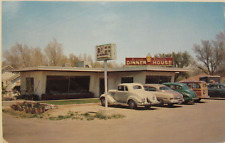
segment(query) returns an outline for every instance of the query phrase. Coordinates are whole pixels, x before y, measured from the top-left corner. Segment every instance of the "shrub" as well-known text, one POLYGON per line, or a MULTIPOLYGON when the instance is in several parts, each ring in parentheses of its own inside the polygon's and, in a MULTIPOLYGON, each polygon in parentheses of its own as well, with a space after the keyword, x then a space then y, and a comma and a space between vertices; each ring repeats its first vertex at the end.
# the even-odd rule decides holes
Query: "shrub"
POLYGON ((20 99, 31 100, 38 101, 39 100, 39 96, 35 94, 23 94, 18 96, 15 98, 20 99))

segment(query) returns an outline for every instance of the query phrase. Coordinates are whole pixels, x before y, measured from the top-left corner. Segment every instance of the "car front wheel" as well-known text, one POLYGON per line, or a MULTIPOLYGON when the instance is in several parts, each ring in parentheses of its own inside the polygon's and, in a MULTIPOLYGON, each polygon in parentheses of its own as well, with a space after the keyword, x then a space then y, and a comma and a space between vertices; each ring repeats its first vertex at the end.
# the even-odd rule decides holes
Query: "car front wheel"
POLYGON ((100 101, 101 99, 101 105, 104 106, 105 106, 105 98, 101 98, 100 101))
POLYGON ((164 101, 161 99, 158 100, 159 102, 158 106, 163 106, 164 105, 164 101))
POLYGON ((132 100, 129 100, 128 105, 130 109, 135 109, 137 107, 136 103, 132 100))

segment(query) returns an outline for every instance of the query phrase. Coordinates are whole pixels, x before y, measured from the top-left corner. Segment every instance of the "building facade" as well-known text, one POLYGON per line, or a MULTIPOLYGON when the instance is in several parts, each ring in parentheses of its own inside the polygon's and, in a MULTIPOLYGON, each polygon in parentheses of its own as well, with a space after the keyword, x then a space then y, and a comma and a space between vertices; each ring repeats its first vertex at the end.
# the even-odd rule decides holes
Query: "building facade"
MULTIPOLYGON (((38 67, 33 67, 15 70, 13 72, 20 72, 21 82, 21 94, 26 94, 26 93, 38 95, 40 99, 43 94, 71 94, 82 93, 89 92, 93 93, 94 97, 99 97, 104 91, 104 68, 91 68, 69 67, 48 67, 40 66, 38 67)), ((115 69, 108 69, 108 89, 113 89, 117 88, 117 85, 121 83, 131 83, 131 82, 144 84, 147 83, 154 83, 173 82, 176 73, 183 72, 187 72, 187 69, 167 67, 143 66, 139 66, 137 67, 127 67, 115 69)))

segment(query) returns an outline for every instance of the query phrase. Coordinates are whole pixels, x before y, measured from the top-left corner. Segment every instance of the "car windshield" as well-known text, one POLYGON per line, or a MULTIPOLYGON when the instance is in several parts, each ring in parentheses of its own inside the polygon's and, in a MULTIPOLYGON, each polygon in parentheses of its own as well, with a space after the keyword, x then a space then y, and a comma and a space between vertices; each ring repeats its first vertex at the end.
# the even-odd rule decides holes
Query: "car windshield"
POLYGON ((220 85, 220 89, 225 89, 225 86, 224 85, 220 85))
POLYGON ((186 89, 190 89, 190 87, 189 86, 185 84, 184 86, 186 89))
POLYGON ((136 86, 133 86, 133 89, 137 90, 138 89, 142 89, 142 87, 138 85, 134 85, 136 86))
POLYGON ((221 89, 225 89, 224 85, 219 85, 220 90, 221 89))
POLYGON ((172 90, 170 88, 166 86, 163 86, 158 89, 162 90, 172 90))

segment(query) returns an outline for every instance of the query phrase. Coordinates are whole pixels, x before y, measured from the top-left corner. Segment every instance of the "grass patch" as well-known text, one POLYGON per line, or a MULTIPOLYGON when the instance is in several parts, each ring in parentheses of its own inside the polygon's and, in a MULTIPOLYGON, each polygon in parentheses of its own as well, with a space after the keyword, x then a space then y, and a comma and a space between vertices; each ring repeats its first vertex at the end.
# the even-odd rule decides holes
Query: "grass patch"
POLYGON ((56 105, 65 105, 74 104, 78 104, 93 103, 100 103, 100 100, 97 98, 94 98, 90 99, 81 99, 71 100, 67 100, 53 101, 45 101, 40 103, 44 103, 56 105))
POLYGON ((2 109, 3 113, 8 113, 16 117, 17 118, 37 118, 42 119, 57 120, 71 119, 74 120, 83 120, 90 121, 96 119, 104 120, 111 119, 116 119, 123 118, 126 116, 119 114, 115 114, 108 116, 110 115, 105 115, 99 112, 95 112, 89 113, 91 112, 82 113, 69 111, 66 115, 59 115, 56 117, 54 117, 49 114, 44 114, 46 113, 40 114, 32 114, 19 111, 17 111, 10 109, 2 109))
POLYGON ((86 120, 88 121, 96 119, 104 120, 111 119, 116 119, 123 118, 126 116, 119 114, 113 114, 109 116, 110 115, 105 115, 99 112, 92 113, 88 112, 80 114, 81 113, 69 111, 67 114, 68 115, 60 115, 57 117, 49 117, 50 120, 59 120, 71 118, 72 120, 76 119, 74 120, 86 120))

